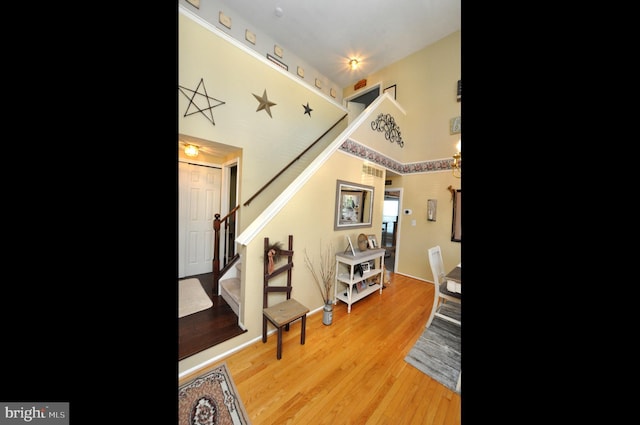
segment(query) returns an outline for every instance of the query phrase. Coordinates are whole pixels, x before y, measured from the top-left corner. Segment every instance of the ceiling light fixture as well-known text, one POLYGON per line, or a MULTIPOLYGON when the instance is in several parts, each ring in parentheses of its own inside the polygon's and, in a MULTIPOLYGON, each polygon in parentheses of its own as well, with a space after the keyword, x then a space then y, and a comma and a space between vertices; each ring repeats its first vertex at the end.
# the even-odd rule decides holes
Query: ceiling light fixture
POLYGON ((359 61, 357 59, 353 58, 349 61, 349 65, 352 70, 354 70, 358 67, 359 63, 359 61))
POLYGON ((199 150, 198 146, 190 144, 186 144, 184 149, 185 155, 189 156, 190 157, 194 157, 198 156, 199 152, 199 150))
POLYGON ((459 178, 461 178, 461 140, 460 138, 457 144, 456 143, 456 148, 457 152, 453 155, 453 165, 452 165, 454 177, 459 178))

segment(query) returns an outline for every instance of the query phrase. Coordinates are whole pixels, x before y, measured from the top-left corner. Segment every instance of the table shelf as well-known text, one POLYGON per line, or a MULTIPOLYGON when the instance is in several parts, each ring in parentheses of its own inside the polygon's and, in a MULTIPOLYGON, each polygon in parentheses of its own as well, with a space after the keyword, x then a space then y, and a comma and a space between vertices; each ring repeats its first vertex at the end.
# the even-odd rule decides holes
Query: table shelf
POLYGON ((339 300, 347 304, 347 312, 351 312, 352 304, 377 291, 382 294, 384 271, 384 267, 383 269, 385 249, 369 249, 365 251, 357 252, 355 256, 351 254, 336 254, 336 273, 334 293, 335 299, 335 304, 339 300), (354 269, 357 264, 367 263, 371 261, 374 261, 374 266, 371 270, 363 272, 362 276, 358 273, 354 273, 354 269), (378 276, 378 283, 371 285, 367 284, 367 288, 357 289, 356 286, 363 281, 367 281, 378 276))

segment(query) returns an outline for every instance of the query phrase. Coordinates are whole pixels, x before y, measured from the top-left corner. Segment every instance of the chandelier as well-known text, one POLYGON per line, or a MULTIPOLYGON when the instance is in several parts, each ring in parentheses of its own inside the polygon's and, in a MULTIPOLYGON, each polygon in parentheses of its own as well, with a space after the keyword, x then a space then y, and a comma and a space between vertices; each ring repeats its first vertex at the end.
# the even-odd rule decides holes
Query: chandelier
POLYGON ((462 174, 461 167, 461 138, 456 145, 456 152, 453 156, 453 165, 452 163, 453 173, 454 177, 459 178, 461 178, 461 172, 462 174))

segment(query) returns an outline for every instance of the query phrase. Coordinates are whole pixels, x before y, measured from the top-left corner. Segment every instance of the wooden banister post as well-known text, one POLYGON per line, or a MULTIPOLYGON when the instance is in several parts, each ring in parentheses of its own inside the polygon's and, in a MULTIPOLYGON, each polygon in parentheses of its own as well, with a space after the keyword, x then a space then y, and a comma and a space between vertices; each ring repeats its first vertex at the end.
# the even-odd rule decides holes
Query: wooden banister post
POLYGON ((221 221, 219 212, 214 215, 213 227, 214 229, 214 248, 212 269, 213 273, 213 281, 214 279, 212 290, 213 296, 217 296, 219 291, 218 288, 218 284, 220 276, 220 262, 219 257, 220 235, 220 225, 221 221))

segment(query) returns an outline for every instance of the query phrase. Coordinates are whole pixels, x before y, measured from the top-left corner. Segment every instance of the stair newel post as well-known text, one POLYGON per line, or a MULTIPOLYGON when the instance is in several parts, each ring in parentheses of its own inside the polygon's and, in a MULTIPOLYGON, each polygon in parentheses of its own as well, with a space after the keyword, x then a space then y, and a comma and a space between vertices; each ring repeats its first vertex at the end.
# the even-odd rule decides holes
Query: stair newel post
POLYGON ((216 213, 214 216, 213 226, 214 230, 213 261, 213 287, 212 291, 214 296, 218 295, 218 284, 220 276, 220 262, 219 257, 220 235, 220 226, 221 228, 220 214, 216 213))

